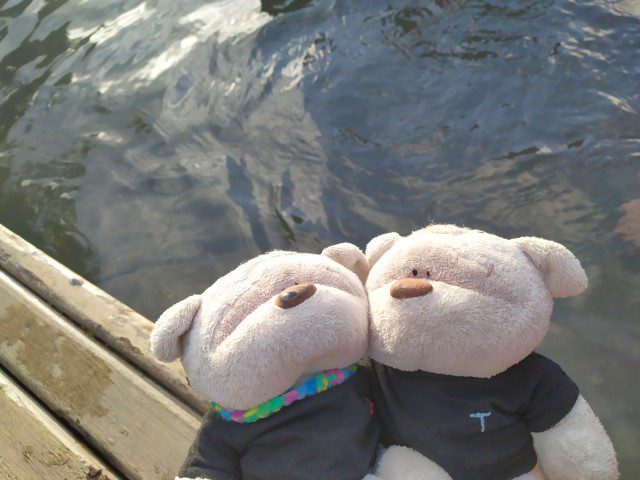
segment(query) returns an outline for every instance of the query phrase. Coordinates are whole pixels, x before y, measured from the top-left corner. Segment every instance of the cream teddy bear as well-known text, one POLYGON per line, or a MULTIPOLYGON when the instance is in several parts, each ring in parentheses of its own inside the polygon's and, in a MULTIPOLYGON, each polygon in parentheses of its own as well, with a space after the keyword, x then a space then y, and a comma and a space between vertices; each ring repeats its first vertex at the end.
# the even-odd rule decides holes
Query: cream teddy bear
POLYGON ((615 453, 605 430, 575 385, 559 366, 534 351, 547 333, 554 297, 576 296, 587 288, 587 278, 578 260, 561 244, 531 236, 509 240, 483 232, 449 225, 432 225, 404 237, 392 232, 372 239, 365 251, 371 269, 366 283, 370 304, 370 354, 380 386, 373 398, 391 446, 380 460, 376 474, 386 480, 508 480, 515 479, 586 480, 613 480, 619 478, 615 453))
POLYGON ((160 360, 171 361, 180 357, 192 387, 212 402, 212 410, 207 416, 179 474, 179 478, 223 480, 363 479, 375 461, 378 432, 370 399, 370 374, 356 363, 368 352, 368 305, 363 283, 367 270, 367 260, 358 248, 349 244, 340 244, 324 250, 322 255, 275 251, 250 260, 217 281, 200 295, 194 295, 169 308, 157 321, 151 336, 151 349, 160 360))

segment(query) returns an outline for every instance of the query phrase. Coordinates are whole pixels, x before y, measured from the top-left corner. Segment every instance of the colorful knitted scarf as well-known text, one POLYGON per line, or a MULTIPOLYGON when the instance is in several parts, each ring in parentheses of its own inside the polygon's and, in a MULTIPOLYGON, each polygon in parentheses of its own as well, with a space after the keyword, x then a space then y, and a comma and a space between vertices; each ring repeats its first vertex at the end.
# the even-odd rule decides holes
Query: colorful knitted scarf
POLYGON ((248 410, 238 410, 226 409, 212 401, 213 411, 224 420, 242 423, 250 423, 265 418, 298 400, 323 392, 342 383, 351 377, 356 372, 358 365, 354 364, 344 368, 328 370, 319 373, 301 385, 248 410))

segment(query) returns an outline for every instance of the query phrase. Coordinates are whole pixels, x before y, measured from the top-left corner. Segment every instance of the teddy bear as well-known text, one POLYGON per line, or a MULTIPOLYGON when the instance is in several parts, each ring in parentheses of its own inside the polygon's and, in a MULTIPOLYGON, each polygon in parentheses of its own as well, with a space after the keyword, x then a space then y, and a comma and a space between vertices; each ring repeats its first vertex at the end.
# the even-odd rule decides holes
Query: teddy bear
POLYGON ((212 409, 206 416, 177 478, 184 479, 238 480, 363 479, 375 461, 379 427, 374 419, 370 390, 371 375, 358 362, 366 355, 368 343, 368 302, 363 282, 367 272, 366 257, 356 246, 345 243, 329 247, 320 254, 275 251, 255 257, 219 279, 201 294, 191 296, 170 307, 156 322, 151 335, 151 350, 162 361, 181 360, 191 386, 212 402, 212 409))
POLYGON ((613 480, 619 478, 615 451, 602 425, 580 393, 577 386, 557 364, 534 351, 548 332, 554 297, 571 297, 579 294, 587 288, 587 277, 577 258, 566 248, 556 242, 534 237, 507 239, 481 231, 450 225, 430 225, 404 237, 392 232, 372 239, 365 249, 370 268, 366 284, 370 305, 370 354, 378 380, 374 400, 389 448, 380 458, 375 474, 387 480, 535 480, 613 480))

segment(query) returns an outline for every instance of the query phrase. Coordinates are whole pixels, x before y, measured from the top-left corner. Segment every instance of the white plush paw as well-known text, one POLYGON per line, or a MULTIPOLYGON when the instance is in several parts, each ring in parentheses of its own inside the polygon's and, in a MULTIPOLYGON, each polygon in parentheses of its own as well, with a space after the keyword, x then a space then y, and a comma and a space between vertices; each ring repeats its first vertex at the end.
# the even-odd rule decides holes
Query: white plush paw
POLYGON ((579 396, 578 400, 568 415, 555 426, 545 432, 533 433, 534 445, 543 470, 550 480, 619 480, 618 464, 613 446, 601 423, 583 397, 579 396))
POLYGON ((514 479, 515 480, 546 480, 546 478, 541 471, 538 465, 536 465, 536 467, 530 472, 514 479))
POLYGON ((409 448, 401 446, 392 446, 383 454, 378 463, 376 475, 380 480, 452 480, 450 476, 438 465, 421 454, 409 448))

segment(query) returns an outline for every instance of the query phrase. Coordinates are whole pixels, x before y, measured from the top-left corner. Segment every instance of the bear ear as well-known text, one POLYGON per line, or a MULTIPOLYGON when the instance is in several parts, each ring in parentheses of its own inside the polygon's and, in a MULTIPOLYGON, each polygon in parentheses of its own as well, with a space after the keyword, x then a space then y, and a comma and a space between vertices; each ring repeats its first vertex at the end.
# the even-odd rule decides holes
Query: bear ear
POLYGON ((528 257, 541 274, 544 281, 550 293, 555 297, 568 297, 575 296, 581 293, 587 288, 588 282, 586 274, 577 258, 564 246, 555 242, 535 237, 520 237, 512 240, 528 257))
POLYGON ((181 338, 189 329, 193 319, 199 310, 201 303, 201 297, 198 295, 193 295, 170 307, 162 314, 156 322, 150 337, 151 350, 158 359, 165 362, 169 362, 174 360, 181 356, 182 352, 181 338))
POLYGON ((365 282, 369 270, 366 258, 360 249, 356 246, 350 243, 345 242, 328 247, 322 251, 322 255, 326 256, 340 264, 356 274, 363 283, 365 282))
POLYGON ((383 254, 387 251, 402 237, 397 232, 389 232, 373 238, 367 245, 365 250, 365 254, 370 268, 378 261, 383 254))

